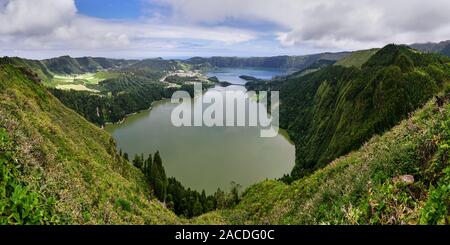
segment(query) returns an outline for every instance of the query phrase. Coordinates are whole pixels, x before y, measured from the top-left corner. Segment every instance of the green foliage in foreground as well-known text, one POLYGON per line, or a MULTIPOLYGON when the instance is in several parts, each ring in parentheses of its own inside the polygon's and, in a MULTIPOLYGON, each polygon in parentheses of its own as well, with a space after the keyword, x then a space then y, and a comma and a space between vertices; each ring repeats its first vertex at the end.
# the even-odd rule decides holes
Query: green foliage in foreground
POLYGON ((280 181, 270 180, 250 187, 243 194, 242 199, 237 208, 209 213, 194 220, 198 223, 248 224, 450 224, 450 167, 449 163, 450 115, 449 95, 448 91, 444 103, 439 107, 434 99, 422 109, 415 112, 411 118, 405 120, 382 136, 375 136, 356 151, 337 159, 324 168, 289 185, 280 181), (398 176, 411 175, 415 178, 413 183, 398 181, 398 176))
POLYGON ((16 153, 7 133, 4 128, 0 128, 0 224, 55 224, 59 222, 56 216, 51 214, 54 212, 53 207, 55 200, 53 197, 46 197, 43 193, 30 190, 30 189, 24 182, 20 180, 20 164, 16 163, 14 157, 16 153))
POLYGON ((0 122, 2 145, 0 150, 2 175, 1 184, 0 210, 2 223, 52 223, 57 222, 75 224, 121 224, 125 223, 142 224, 170 224, 184 222, 167 209, 163 204, 154 198, 146 183, 145 176, 128 162, 118 155, 115 144, 110 135, 103 130, 90 123, 73 111, 67 108, 52 95, 39 82, 31 80, 23 70, 10 65, 0 65, 0 122))

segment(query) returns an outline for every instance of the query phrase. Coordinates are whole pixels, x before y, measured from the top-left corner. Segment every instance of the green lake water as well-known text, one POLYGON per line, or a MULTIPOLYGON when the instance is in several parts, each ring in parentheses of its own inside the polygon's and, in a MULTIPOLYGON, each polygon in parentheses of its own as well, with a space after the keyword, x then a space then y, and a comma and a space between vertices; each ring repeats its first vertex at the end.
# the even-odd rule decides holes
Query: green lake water
MULTIPOLYGON (((126 118, 122 124, 107 125, 106 130, 111 133, 116 140, 119 148, 128 153, 131 159, 135 154, 160 152, 167 175, 175 177, 187 187, 201 191, 203 189, 210 194, 219 188, 228 190, 231 180, 245 187, 266 179, 278 178, 291 171, 295 157, 295 147, 281 134, 272 138, 260 138, 260 127, 174 127, 171 122, 171 111, 179 104, 173 104, 168 100, 153 103, 151 110, 132 115, 126 118)), ((231 86, 226 88, 218 87, 209 89, 203 96, 208 97, 212 91, 245 91, 244 86, 231 86)), ((193 103, 203 103, 197 97, 193 103)), ((247 103, 258 103, 251 100, 247 103)))

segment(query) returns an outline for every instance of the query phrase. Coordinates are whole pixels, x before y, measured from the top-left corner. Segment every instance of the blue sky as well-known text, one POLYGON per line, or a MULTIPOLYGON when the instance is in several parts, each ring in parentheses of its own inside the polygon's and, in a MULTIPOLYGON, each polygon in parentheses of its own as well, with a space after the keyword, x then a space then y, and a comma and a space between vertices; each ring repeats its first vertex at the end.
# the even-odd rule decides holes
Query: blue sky
MULTIPOLYGON (((274 35, 269 34, 248 42, 243 42, 231 46, 225 47, 219 43, 209 42, 194 39, 181 41, 182 48, 174 52, 163 53, 162 51, 159 56, 168 57, 179 57, 206 56, 222 55, 235 56, 263 56, 299 54, 321 52, 321 50, 308 49, 308 47, 302 48, 297 47, 292 50, 281 46, 274 35), (190 49, 201 48, 199 53, 190 52, 190 49), (265 47, 271 47, 269 50, 265 47)), ((145 0, 74 0, 79 14, 92 17, 109 20, 139 21, 148 18, 166 18, 163 21, 171 22, 170 16, 174 13, 170 7, 157 1, 145 0)), ((230 18, 226 18, 217 22, 209 23, 207 22, 199 23, 200 26, 205 27, 226 26, 231 28, 235 28, 259 31, 275 30, 279 26, 275 23, 263 20, 254 21, 250 20, 230 18)), ((330 49, 333 51, 339 51, 339 49, 330 49)))
POLYGON ((68 54, 72 56, 96 56, 124 58, 177 57, 204 56, 254 56, 299 55, 315 53, 364 49, 382 46, 389 43, 410 43, 431 41, 435 42, 450 39, 450 2, 446 0, 430 0, 425 3, 421 0, 258 0, 46 0, 40 0, 38 5, 35 0, 0 0, 0 55, 17 56, 32 58, 45 58, 68 54))
POLYGON ((75 0, 76 6, 80 14, 94 17, 110 19, 135 19, 140 17, 143 13, 142 8, 143 2, 140 0, 79 0, 75 0))

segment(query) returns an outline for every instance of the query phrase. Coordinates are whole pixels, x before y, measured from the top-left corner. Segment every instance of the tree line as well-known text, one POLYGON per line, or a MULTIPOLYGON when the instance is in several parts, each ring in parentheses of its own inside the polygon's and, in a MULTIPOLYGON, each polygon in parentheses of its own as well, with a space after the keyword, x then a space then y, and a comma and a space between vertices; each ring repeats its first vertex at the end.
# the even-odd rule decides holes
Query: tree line
MULTIPOLYGON (((239 202, 241 186, 235 182, 231 182, 230 191, 227 192, 218 188, 214 194, 207 196, 205 190, 199 191, 184 187, 180 181, 173 177, 167 177, 159 151, 155 153, 147 156, 136 154, 130 162, 143 173, 153 196, 162 202, 171 210, 176 214, 183 217, 190 218, 198 216, 204 213, 219 209, 224 209, 233 207, 239 202)), ((128 161, 130 161, 128 154, 120 151, 120 155, 128 161)))
MULTIPOLYGON (((139 78, 123 76, 122 77, 101 82, 97 87, 92 88, 97 89, 101 92, 80 91, 70 90, 63 90, 52 88, 48 90, 66 106, 72 109, 89 121, 99 126, 103 126, 107 123, 114 123, 119 121, 126 117, 126 115, 148 109, 153 102, 166 98, 170 98, 175 91, 182 90, 188 92, 193 98, 194 94, 194 86, 191 84, 182 84, 179 88, 175 87, 165 87, 164 84, 157 82, 152 82, 146 78, 139 78)), ((208 86, 204 86, 205 90, 208 86)))

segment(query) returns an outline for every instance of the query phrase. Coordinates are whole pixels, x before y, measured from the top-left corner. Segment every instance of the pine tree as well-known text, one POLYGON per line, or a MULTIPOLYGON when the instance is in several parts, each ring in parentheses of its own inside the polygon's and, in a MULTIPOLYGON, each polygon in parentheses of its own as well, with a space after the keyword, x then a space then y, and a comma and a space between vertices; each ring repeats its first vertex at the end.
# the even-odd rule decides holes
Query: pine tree
POLYGON ((157 185, 156 183, 159 177, 158 170, 157 166, 156 165, 154 161, 149 168, 149 175, 148 179, 149 181, 150 187, 153 191, 156 197, 159 199, 159 197, 157 193, 159 193, 159 191, 157 189, 157 185))
POLYGON ((135 155, 135 156, 133 160, 133 164, 136 168, 141 169, 142 169, 142 165, 143 163, 140 156, 139 155, 135 155))
POLYGON ((215 203, 215 199, 214 196, 208 196, 206 202, 206 204, 204 206, 204 212, 207 212, 212 211, 216 209, 215 203))
POLYGON ((175 203, 172 195, 170 194, 168 194, 167 197, 167 205, 166 203, 167 208, 175 212, 175 203))
POLYGON ((153 163, 152 156, 153 155, 149 154, 148 158, 147 158, 143 172, 144 172, 144 174, 149 182, 150 182, 151 170, 153 163))
POLYGON ((235 205, 239 202, 240 198, 240 196, 239 192, 241 188, 241 185, 236 183, 237 182, 232 181, 231 183, 230 200, 230 206, 234 206, 235 205))
POLYGON ((155 169, 157 173, 155 177, 156 177, 156 181, 155 192, 157 192, 158 197, 161 201, 165 202, 167 191, 168 182, 162 162, 159 151, 157 151, 154 156, 153 163, 153 164, 156 168, 155 169))
POLYGON ((218 188, 214 195, 216 202, 216 208, 220 209, 225 208, 226 201, 225 194, 220 188, 218 188))
POLYGON ((153 161, 155 164, 156 165, 159 167, 160 165, 162 168, 162 159, 161 159, 159 151, 157 151, 154 156, 153 161))
POLYGON ((206 212, 206 203, 207 199, 206 195, 205 190, 202 190, 202 192, 200 196, 200 203, 201 203, 203 208, 203 212, 206 212))
POLYGON ((201 214, 202 214, 203 210, 202 204, 200 202, 198 198, 196 198, 194 204, 192 208, 192 216, 197 216, 201 214))
POLYGON ((139 169, 142 171, 143 171, 145 162, 144 155, 145 154, 141 153, 140 158, 140 160, 141 164, 139 169))

